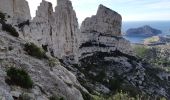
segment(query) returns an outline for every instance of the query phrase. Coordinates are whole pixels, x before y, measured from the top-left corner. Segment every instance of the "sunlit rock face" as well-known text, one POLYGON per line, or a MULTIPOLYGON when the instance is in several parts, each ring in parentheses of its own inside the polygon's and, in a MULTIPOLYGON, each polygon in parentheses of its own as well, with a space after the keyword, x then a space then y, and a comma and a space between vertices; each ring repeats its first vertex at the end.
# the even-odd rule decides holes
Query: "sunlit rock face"
POLYGON ((28 25, 24 26, 23 33, 25 39, 33 42, 37 44, 38 45, 43 46, 41 45, 48 47, 48 49, 52 47, 52 40, 53 28, 54 16, 52 4, 48 2, 43 0, 38 8, 36 12, 36 15, 30 23, 30 25, 28 25))
POLYGON ((55 48, 54 50, 54 54, 59 56, 60 57, 67 55, 74 55, 77 51, 77 47, 79 31, 77 19, 75 11, 73 9, 71 1, 67 0, 57 0, 57 8, 56 6, 54 16, 55 16, 54 29, 54 33, 52 39, 53 37, 53 48, 55 48))
POLYGON ((9 14, 11 17, 13 14, 13 0, 0 0, 1 4, 0 2, 0 10, 1 12, 9 14), (3 3, 2 4, 2 2, 3 2, 3 3))
POLYGON ((76 14, 74 10, 73 9, 71 1, 67 0, 59 0, 57 1, 57 5, 55 9, 55 12, 53 12, 53 8, 51 3, 48 2, 43 0, 38 9, 36 12, 36 16, 31 22, 29 26, 25 26, 24 29, 24 36, 26 39, 30 39, 34 42, 40 45, 44 45, 47 46, 48 50, 51 54, 52 55, 61 58, 67 56, 69 56, 76 55, 77 51, 78 38, 79 30, 76 14))
POLYGON ((96 32, 101 33, 105 35, 107 34, 109 35, 116 36, 120 36, 121 34, 121 28, 122 20, 121 15, 114 11, 113 11, 110 9, 102 5, 99 6, 99 7, 96 15, 91 17, 92 18, 86 18, 85 21, 84 20, 81 26, 81 32, 96 32))
POLYGON ((13 2, 13 8, 14 16, 13 14, 14 20, 15 20, 19 23, 22 23, 23 21, 30 20, 31 19, 30 10, 28 4, 29 3, 25 0, 12 0, 13 2))
POLYGON ((30 10, 28 4, 28 2, 24 0, 0 0, 1 4, 0 2, 0 11, 7 14, 8 16, 9 14, 10 19, 10 23, 14 23, 14 24, 23 22, 24 21, 29 20, 31 19, 30 10))
POLYGON ((81 59, 81 58, 86 55, 83 54, 88 54, 88 55, 95 52, 111 52, 117 50, 118 50, 124 53, 129 53, 129 54, 133 53, 131 51, 130 44, 128 41, 121 37, 121 26, 122 20, 121 16, 117 12, 113 11, 106 7, 102 5, 100 5, 98 9, 97 14, 95 15, 90 18, 86 18, 83 22, 81 26, 81 35, 79 51, 81 59))

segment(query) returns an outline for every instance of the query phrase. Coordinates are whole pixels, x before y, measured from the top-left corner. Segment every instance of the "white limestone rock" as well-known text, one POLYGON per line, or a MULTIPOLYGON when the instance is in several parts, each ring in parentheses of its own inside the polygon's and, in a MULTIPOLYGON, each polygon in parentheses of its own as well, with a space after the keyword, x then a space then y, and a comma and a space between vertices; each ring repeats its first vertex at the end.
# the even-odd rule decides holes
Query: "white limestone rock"
POLYGON ((13 0, 0 0, 0 11, 4 13, 6 13, 11 16, 13 16, 13 12, 14 14, 13 9, 13 0))
POLYGON ((41 46, 42 45, 48 45, 48 49, 51 54, 57 57, 61 58, 65 56, 75 55, 77 53, 77 49, 79 29, 76 15, 75 11, 74 11, 72 6, 71 1, 67 0, 58 0, 57 3, 58 3, 55 9, 55 13, 54 11, 53 13, 52 4, 48 2, 43 0, 38 9, 36 12, 36 17, 31 21, 30 26, 25 26, 24 29, 24 37, 26 40, 30 40, 41 46))
POLYGON ((90 33, 92 32, 96 32, 104 34, 107 34, 115 36, 120 36, 121 34, 121 28, 122 20, 121 15, 114 11, 113 11, 110 9, 102 5, 100 5, 98 9, 97 14, 93 16, 90 18, 86 18, 85 21, 84 20, 81 26, 81 32, 85 33, 90 32, 90 33))
POLYGON ((24 21, 29 20, 31 19, 30 10, 28 4, 28 2, 24 0, 0 0, 1 4, 0 2, 0 11, 4 13, 5 13, 10 16, 10 17, 9 23, 14 23, 14 24, 23 22, 24 21))
POLYGON ((132 49, 130 47, 130 42, 124 39, 121 35, 121 25, 122 21, 121 16, 117 12, 113 11, 108 8, 103 6, 104 5, 100 5, 96 15, 95 15, 90 18, 86 18, 83 22, 81 26, 81 30, 79 52, 79 59, 89 55, 83 55, 86 54, 91 54, 95 52, 112 52, 116 50, 118 50, 121 52, 128 54, 133 54, 132 51, 132 49))
POLYGON ((29 26, 25 26, 23 31, 24 37, 26 40, 30 41, 30 40, 38 45, 48 45, 49 48, 52 44, 52 40, 53 24, 54 19, 53 12, 53 8, 51 3, 43 0, 38 8, 38 10, 36 12, 36 17, 31 21, 29 26))
POLYGON ((57 5, 55 9, 55 17, 54 30, 55 28, 52 38, 53 38, 53 42, 54 54, 57 56, 61 57, 71 55, 75 55, 73 54, 77 53, 77 47, 79 30, 76 14, 74 10, 73 9, 72 4, 70 0, 57 0, 57 5))
POLYGON ((13 16, 13 20, 15 20, 17 24, 18 23, 22 23, 22 22, 27 20, 31 20, 31 16, 29 6, 27 1, 25 0, 13 0, 13 11, 14 15, 13 16))
MULTIPOLYGON (((55 61, 58 63, 51 67, 50 68, 48 59, 42 59, 44 60, 37 59, 28 55, 27 54, 27 53, 23 51, 23 45, 27 42, 21 38, 17 38, 10 35, 3 31, 1 32, 0 33, 0 48, 6 48, 6 49, 6 50, 1 51, 0 56, 1 62, 2 60, 0 67, 0 95, 8 100, 12 100, 14 99, 10 99, 12 95, 16 95, 10 91, 21 91, 21 93, 28 93, 32 95, 33 95, 34 99, 37 100, 49 100, 43 97, 48 98, 53 95, 57 95, 63 97, 68 100, 83 100, 82 94, 81 94, 80 90, 81 90, 88 93, 87 90, 82 87, 78 81, 74 74, 73 74, 65 68, 60 64, 57 59, 55 61), (6 70, 11 66, 18 68, 21 68, 27 71, 34 83, 34 87, 29 91, 22 89, 16 88, 18 89, 14 90, 13 86, 9 86, 5 81, 6 74, 6 70), (11 45, 14 49, 10 50, 7 49, 11 45)), ((18 98, 18 94, 17 92, 17 96, 18 98)))

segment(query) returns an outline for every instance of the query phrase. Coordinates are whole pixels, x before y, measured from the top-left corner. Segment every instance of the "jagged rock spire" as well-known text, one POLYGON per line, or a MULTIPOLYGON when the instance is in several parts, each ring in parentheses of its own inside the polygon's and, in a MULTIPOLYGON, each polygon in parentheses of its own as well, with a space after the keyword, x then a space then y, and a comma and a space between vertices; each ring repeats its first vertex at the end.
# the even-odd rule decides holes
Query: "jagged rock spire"
POLYGON ((65 6, 63 5, 71 4, 71 1, 69 0, 57 0, 57 6, 65 6))
POLYGON ((116 36, 121 35, 121 26, 122 20, 121 15, 114 11, 102 5, 99 6, 99 7, 96 15, 91 17, 92 18, 86 18, 85 21, 84 20, 81 26, 81 32, 89 32, 94 31, 104 34, 108 34, 116 36))

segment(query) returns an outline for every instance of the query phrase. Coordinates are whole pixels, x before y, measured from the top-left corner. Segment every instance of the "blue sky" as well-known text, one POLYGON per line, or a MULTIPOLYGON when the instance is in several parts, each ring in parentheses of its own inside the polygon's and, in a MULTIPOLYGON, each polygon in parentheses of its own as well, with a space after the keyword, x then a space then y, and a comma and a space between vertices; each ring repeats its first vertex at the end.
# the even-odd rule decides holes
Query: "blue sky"
MULTIPOLYGON (((73 6, 77 14, 78 20, 80 24, 86 17, 89 17, 96 14, 97 9, 99 4, 102 4, 110 8, 115 11, 116 11, 122 15, 123 21, 144 21, 163 20, 170 20, 170 0, 71 0, 73 4, 73 6)), ((35 16, 35 11, 37 8, 37 7, 41 1, 42 0, 27 0, 29 3, 31 11, 32 16, 35 16)), ((56 0, 45 0, 52 2, 54 7, 56 4, 56 0)))

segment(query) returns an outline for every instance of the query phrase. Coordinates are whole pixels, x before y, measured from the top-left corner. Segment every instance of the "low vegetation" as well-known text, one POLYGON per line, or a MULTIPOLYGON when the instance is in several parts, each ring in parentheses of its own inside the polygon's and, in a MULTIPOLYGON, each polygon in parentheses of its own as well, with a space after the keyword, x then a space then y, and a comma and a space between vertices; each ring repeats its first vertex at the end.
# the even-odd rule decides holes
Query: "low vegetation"
POLYGON ((44 50, 33 43, 26 43, 25 46, 24 50, 30 55, 32 56, 40 59, 45 58, 47 57, 44 50))
POLYGON ((138 56, 144 60, 144 61, 148 63, 152 66, 156 68, 162 69, 168 72, 170 72, 170 61, 169 57, 170 51, 169 53, 169 48, 168 48, 165 46, 150 46, 140 45, 136 45, 134 46, 133 46, 135 53, 136 51, 137 56, 138 56))
POLYGON ((59 97, 54 95, 50 97, 49 100, 64 100, 64 98, 63 97, 59 97))
POLYGON ((19 37, 19 34, 16 30, 12 25, 6 23, 5 20, 6 22, 5 15, 5 14, 1 12, 0 13, 0 22, 2 25, 2 30, 7 32, 11 35, 15 37, 19 37))
POLYGON ((19 100, 32 100, 30 96, 27 94, 24 93, 19 96, 19 100))
POLYGON ((53 58, 49 58, 48 62, 49 60, 49 66, 52 67, 53 67, 59 64, 59 61, 57 59, 53 58))
POLYGON ((152 97, 144 95, 145 94, 141 95, 138 95, 134 97, 131 96, 127 93, 121 91, 119 92, 118 92, 115 94, 111 96, 103 96, 91 95, 93 96, 93 100, 166 100, 168 99, 161 97, 163 98, 153 99, 152 97))
POLYGON ((2 30, 7 32, 11 35, 15 37, 19 37, 19 34, 13 26, 9 24, 3 23, 2 26, 2 30))
POLYGON ((0 20, 5 21, 5 14, 1 12, 0 13, 0 20))
POLYGON ((33 82, 30 77, 26 71, 22 69, 19 69, 12 67, 11 68, 7 70, 7 74, 8 78, 7 76, 6 81, 9 85, 16 85, 21 87, 24 88, 28 89, 33 87, 33 82))
POLYGON ((138 45, 137 47, 137 45, 133 47, 134 51, 138 57, 139 56, 141 58, 145 58, 149 52, 149 50, 146 46, 138 45))

